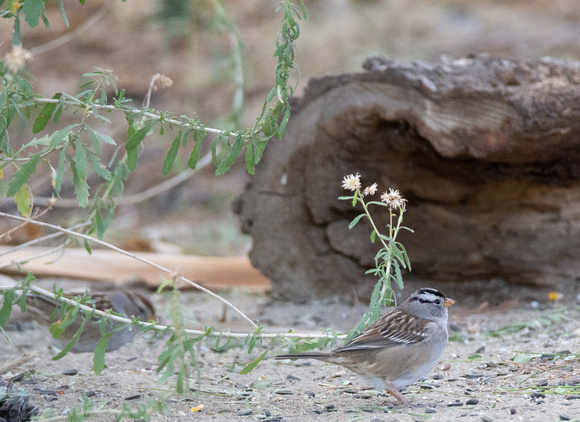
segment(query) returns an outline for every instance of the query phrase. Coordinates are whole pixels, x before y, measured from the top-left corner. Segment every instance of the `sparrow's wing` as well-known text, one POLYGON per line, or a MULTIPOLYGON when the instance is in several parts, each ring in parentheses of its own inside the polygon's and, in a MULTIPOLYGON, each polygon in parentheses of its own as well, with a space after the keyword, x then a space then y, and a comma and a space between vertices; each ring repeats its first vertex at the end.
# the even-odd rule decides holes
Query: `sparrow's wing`
POLYGON ((366 330, 353 339, 345 346, 334 350, 339 353, 344 351, 365 350, 379 348, 387 348, 391 347, 418 343, 424 340, 427 335, 427 324, 430 322, 426 319, 415 316, 401 309, 397 309, 392 312, 382 317, 378 320, 366 330))

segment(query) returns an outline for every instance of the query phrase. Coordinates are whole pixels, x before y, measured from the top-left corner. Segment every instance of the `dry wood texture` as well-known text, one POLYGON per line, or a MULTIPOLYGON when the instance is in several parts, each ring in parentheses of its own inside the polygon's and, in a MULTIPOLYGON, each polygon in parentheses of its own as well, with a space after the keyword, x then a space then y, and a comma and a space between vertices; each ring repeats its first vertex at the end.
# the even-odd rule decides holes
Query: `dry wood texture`
MULTIPOLYGON (((67 249, 62 257, 54 256, 31 261, 21 266, 22 272, 13 266, 2 269, 2 273, 15 274, 26 274, 29 270, 37 277, 63 277, 87 280, 121 283, 140 281, 152 287, 159 286, 164 278, 170 277, 169 275, 142 262, 109 250, 94 250, 90 256, 84 249, 67 249)), ((169 269, 207 288, 216 289, 242 287, 252 291, 266 292, 270 287, 269 280, 253 267, 246 257, 206 257, 138 252, 137 255, 169 269)), ((29 248, 25 250, 13 252, 3 257, 0 263, 26 260, 49 249, 47 248, 29 248)), ((9 247, 0 247, 0 253, 5 252, 9 247)), ((189 289, 189 285, 184 284, 183 289, 189 289)))
MULTIPOLYGON (((253 236, 252 263, 271 279, 275 294, 294 300, 354 291, 367 298, 376 279, 363 273, 372 265, 376 248, 369 243, 370 226, 361 223, 349 232, 347 223, 360 212, 336 197, 345 194, 340 185, 344 175, 360 172, 364 187, 376 181, 381 189, 398 188, 409 201, 405 224, 416 232, 400 237, 409 252, 414 276, 437 281, 465 281, 504 278, 508 283, 557 286, 576 284, 580 273, 580 92, 580 63, 547 59, 531 63, 478 56, 459 60, 407 64, 377 57, 366 60, 363 73, 330 76, 311 80, 303 98, 296 101, 284 138, 269 145, 250 186, 235 204, 245 231, 253 236)), ((377 219, 386 225, 385 214, 377 219)))

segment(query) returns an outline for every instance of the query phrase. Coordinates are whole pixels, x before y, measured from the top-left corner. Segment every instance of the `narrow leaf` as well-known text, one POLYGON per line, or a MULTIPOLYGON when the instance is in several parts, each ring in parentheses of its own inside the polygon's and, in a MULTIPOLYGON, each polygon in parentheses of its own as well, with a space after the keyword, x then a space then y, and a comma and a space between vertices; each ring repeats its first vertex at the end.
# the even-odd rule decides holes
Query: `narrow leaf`
POLYGON ((29 178, 36 172, 36 168, 41 157, 41 153, 37 153, 30 156, 29 161, 22 165, 22 166, 13 176, 12 180, 9 182, 8 187, 6 194, 7 197, 12 197, 16 195, 20 190, 23 184, 26 184, 29 178))
POLYGON ((73 347, 77 344, 84 329, 84 327, 88 319, 84 319, 81 325, 73 337, 65 346, 61 352, 52 358, 52 360, 58 360, 65 356, 66 356, 73 347))
POLYGON ((33 129, 32 130, 34 134, 38 133, 44 129, 48 123, 57 107, 58 103, 47 103, 41 110, 33 125, 33 129))
POLYGON ((7 290, 3 293, 3 301, 2 306, 0 309, 0 327, 5 327, 10 317, 12 309, 13 302, 15 297, 15 291, 11 289, 7 290))
POLYGON ((361 218, 365 217, 366 215, 367 214, 363 213, 354 218, 351 223, 350 223, 348 228, 351 229, 359 222, 361 218))
POLYGON ((267 354, 269 351, 269 349, 267 349, 239 372, 241 375, 245 375, 251 372, 261 361, 267 354))
POLYGON ((234 163, 239 156, 244 146, 244 139, 241 134, 238 134, 235 139, 234 143, 231 147, 230 152, 226 158, 222 161, 216 170, 216 175, 221 175, 225 173, 234 163))
POLYGON ((111 172, 105 167, 102 164, 96 156, 91 150, 87 150, 87 157, 90 165, 97 175, 107 181, 111 180, 111 172))
POLYGON ((98 341, 94 350, 93 367, 94 372, 98 375, 101 374, 105 367, 105 356, 106 348, 111 337, 115 332, 113 331, 102 336, 98 341))
POLYGON ((162 171, 162 175, 165 176, 170 172, 174 164, 180 146, 182 134, 182 132, 180 129, 178 133, 173 141, 164 161, 162 171))
POLYGON ((53 186, 57 197, 60 197, 60 192, 62 184, 63 183, 66 164, 66 153, 64 147, 60 153, 59 157, 59 161, 55 177, 53 181, 53 186))
POLYGON ((31 205, 30 192, 27 184, 23 184, 19 192, 15 196, 15 200, 17 208, 21 215, 28 217, 30 213, 31 209, 31 205))

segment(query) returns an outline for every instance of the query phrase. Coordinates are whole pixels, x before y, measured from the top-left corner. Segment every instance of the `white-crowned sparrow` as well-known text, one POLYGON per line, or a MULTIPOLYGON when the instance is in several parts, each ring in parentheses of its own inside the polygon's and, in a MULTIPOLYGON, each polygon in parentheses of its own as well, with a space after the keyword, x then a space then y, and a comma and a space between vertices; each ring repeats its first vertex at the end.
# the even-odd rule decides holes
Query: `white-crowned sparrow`
POLYGON ((278 355, 275 359, 316 359, 343 366, 362 376, 377 389, 385 390, 406 405, 410 405, 409 401, 399 390, 413 383, 426 374, 437 364, 448 342, 448 331, 447 327, 448 309, 455 301, 446 297, 434 288, 422 288, 413 293, 408 299, 391 312, 382 317, 343 347, 337 348, 328 353, 305 353, 278 355))
MULTIPOLYGON (((138 316, 144 321, 155 319, 155 309, 151 301, 144 296, 134 291, 108 291, 104 292, 92 292, 88 293, 94 301, 94 305, 97 310, 103 311, 110 309, 127 317, 138 316)), ((26 297, 27 308, 35 320, 43 325, 50 325, 57 321, 60 314, 56 312, 56 318, 51 319, 54 309, 61 306, 55 299, 33 294, 26 297)), ((93 352, 98 340, 102 337, 98 318, 92 318, 85 325, 83 332, 78 343, 71 349, 75 352, 93 352)), ((112 334, 107 344, 106 351, 116 350, 132 340, 138 330, 134 327, 126 327, 112 334)), ((75 320, 58 339, 57 343, 61 348, 70 341, 79 328, 82 322, 82 317, 78 316, 75 320)), ((120 323, 110 322, 105 322, 105 332, 111 332, 120 323)), ((68 298, 81 297, 77 294, 66 293, 62 295, 68 298)))

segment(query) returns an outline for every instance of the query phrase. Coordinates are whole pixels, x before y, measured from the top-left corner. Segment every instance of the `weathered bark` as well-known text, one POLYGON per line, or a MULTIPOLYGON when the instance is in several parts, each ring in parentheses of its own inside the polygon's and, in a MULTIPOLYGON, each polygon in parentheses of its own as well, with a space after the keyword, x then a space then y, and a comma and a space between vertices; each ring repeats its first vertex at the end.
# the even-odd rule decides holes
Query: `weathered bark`
MULTIPOLYGON (((370 226, 361 223, 349 231, 348 222, 361 211, 336 198, 347 193, 340 187, 344 175, 360 172, 364 187, 376 181, 383 192, 389 187, 397 189, 409 200, 404 225, 415 230, 400 237, 409 254, 415 276, 438 281, 471 281, 503 277, 510 283, 544 285, 574 281, 580 274, 580 63, 545 59, 535 62, 522 62, 479 56, 463 60, 405 64, 382 58, 367 59, 364 73, 330 76, 311 80, 303 98, 297 101, 283 140, 270 143, 251 183, 236 205, 245 231, 253 236, 252 263, 272 280, 274 291, 283 298, 297 299, 355 292, 367 297, 376 280, 363 274, 373 263, 376 247, 369 243, 370 226)), ((386 214, 380 214, 377 219, 386 225, 386 214)))

